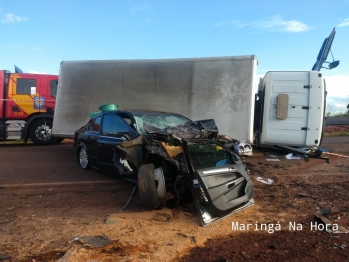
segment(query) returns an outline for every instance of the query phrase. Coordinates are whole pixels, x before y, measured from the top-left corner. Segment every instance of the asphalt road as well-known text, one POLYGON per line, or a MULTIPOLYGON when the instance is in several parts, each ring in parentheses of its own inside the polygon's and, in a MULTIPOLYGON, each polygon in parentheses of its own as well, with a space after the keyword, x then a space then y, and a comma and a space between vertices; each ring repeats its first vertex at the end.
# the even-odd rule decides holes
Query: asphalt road
MULTIPOLYGON (((119 180, 93 169, 85 170, 80 167, 78 162, 75 157, 73 148, 71 143, 66 143, 50 146, 36 146, 32 144, 25 145, 21 144, 0 144, 0 187, 24 188, 37 187, 69 187, 73 186, 110 185, 121 187, 132 187, 131 183, 119 180)), ((325 148, 328 145, 333 145, 337 147, 337 153, 347 153, 349 146, 349 137, 325 137, 322 144, 325 148)))
POLYGON ((349 125, 349 117, 326 117, 326 125, 349 125))
POLYGON ((71 142, 62 144, 47 146, 36 146, 32 144, 25 145, 21 144, 0 144, 0 187, 60 187, 98 185, 123 184, 127 183, 92 169, 83 170, 75 157, 71 142))

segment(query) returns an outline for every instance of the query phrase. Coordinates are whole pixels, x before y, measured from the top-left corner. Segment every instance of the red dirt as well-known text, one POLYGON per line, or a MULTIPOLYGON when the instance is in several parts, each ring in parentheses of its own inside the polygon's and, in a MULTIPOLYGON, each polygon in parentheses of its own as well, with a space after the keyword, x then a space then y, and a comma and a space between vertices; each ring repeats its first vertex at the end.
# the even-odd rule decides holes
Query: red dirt
MULTIPOLYGON (((103 186, 94 184, 49 186, 15 188, 0 186, 0 227, 0 260, 7 261, 56 261, 63 256, 68 261, 229 261, 342 261, 349 260, 349 233, 327 233, 321 230, 310 230, 311 223, 321 223, 313 214, 321 207, 328 208, 331 212, 328 217, 331 222, 345 229, 349 229, 349 159, 332 155, 330 164, 321 159, 299 160, 288 160, 279 156, 279 162, 268 162, 269 155, 255 149, 254 156, 246 158, 247 166, 254 184, 254 206, 204 228, 200 226, 195 206, 189 203, 178 207, 172 204, 158 210, 144 211, 137 196, 123 214, 118 212, 129 196, 133 185, 119 180, 103 186), (82 241, 84 237, 107 238, 113 242, 99 248, 82 241), (266 224, 275 226, 279 222, 281 230, 270 233, 266 230, 254 231, 256 225, 266 224), (251 230, 232 230, 232 223, 252 224, 251 230), (257 177, 273 179, 273 183, 269 185, 256 181, 257 177), (302 226, 302 230, 289 230, 289 222, 302 226)), ((87 172, 80 168, 73 157, 71 146, 63 144, 51 148, 30 146, 7 147, 0 151, 1 164, 0 171, 2 182, 7 174, 15 184, 42 175, 42 180, 46 183, 60 176, 85 181, 89 178, 101 177, 108 181, 101 173, 91 170, 87 172), (14 174, 18 180, 13 180, 14 174)), ((349 156, 349 137, 325 138, 323 146, 337 153, 349 156)))
POLYGON ((349 132, 349 125, 335 125, 331 126, 325 126, 325 133, 329 134, 331 133, 348 132, 349 132))

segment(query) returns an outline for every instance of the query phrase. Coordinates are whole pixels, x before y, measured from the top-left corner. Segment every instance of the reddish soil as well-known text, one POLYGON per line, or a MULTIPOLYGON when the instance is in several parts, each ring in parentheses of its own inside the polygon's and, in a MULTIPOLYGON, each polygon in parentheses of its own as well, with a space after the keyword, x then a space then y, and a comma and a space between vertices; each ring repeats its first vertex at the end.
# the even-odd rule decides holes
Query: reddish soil
MULTIPOLYGON (((254 185, 254 206, 219 221, 204 228, 200 226, 195 206, 189 202, 178 207, 171 200, 161 210, 143 211, 137 195, 123 214, 117 211, 125 203, 132 189, 131 184, 117 180, 113 181, 98 172, 81 170, 71 154, 71 145, 62 145, 50 147, 50 154, 46 152, 49 147, 10 147, 0 150, 1 165, 0 170, 1 181, 5 181, 5 176, 17 175, 19 181, 41 175, 44 182, 68 173, 77 180, 85 181, 90 177, 102 177, 107 184, 53 184, 12 186, 4 182, 0 186, 0 261, 69 261, 241 261, 349 261, 349 233, 337 233, 311 228, 312 224, 324 225, 314 214, 321 208, 326 208, 331 211, 327 218, 342 230, 349 230, 349 159, 341 156, 330 156, 330 163, 322 159, 298 160, 288 160, 280 156, 278 162, 266 161, 271 157, 256 149, 253 156, 245 159, 254 185), (253 224, 248 230, 233 230, 232 222, 242 225, 253 224), (257 176, 274 181, 269 185, 256 181, 257 176), (264 223, 268 228, 256 232, 255 227, 260 229, 264 223), (289 229, 290 223, 296 225, 296 230, 289 229), (47 160, 51 156, 55 161, 47 160)), ((338 154, 349 156, 349 137, 324 138, 323 146, 338 154)))
POLYGON ((328 126, 325 126, 325 133, 329 134, 331 133, 348 132, 349 132, 349 125, 333 125, 328 126))

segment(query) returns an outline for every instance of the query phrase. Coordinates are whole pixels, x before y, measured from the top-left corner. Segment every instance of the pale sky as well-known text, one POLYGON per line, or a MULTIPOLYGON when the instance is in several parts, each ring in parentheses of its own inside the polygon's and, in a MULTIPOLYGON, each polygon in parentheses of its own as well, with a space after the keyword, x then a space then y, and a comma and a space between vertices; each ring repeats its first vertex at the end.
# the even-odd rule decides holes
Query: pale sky
MULTIPOLYGON (((320 69, 327 81, 328 104, 339 110, 344 109, 349 102, 349 56, 348 52, 349 34, 349 0, 326 1, 322 0, 268 1, 259 0, 233 1, 226 0, 218 1, 194 0, 190 1, 170 0, 119 1, 91 0, 52 0, 48 1, 38 0, 20 0, 16 1, 0 0, 0 27, 2 32, 0 69, 14 71, 14 64, 26 72, 34 72, 59 74, 60 61, 81 60, 140 59, 184 58, 228 56, 256 55, 259 63, 257 75, 263 75, 268 71, 299 71, 310 70, 314 64, 323 41, 335 27, 337 32, 331 49, 335 60, 340 60, 340 65, 332 70, 320 69)), ((330 52, 327 61, 334 61, 330 52)))

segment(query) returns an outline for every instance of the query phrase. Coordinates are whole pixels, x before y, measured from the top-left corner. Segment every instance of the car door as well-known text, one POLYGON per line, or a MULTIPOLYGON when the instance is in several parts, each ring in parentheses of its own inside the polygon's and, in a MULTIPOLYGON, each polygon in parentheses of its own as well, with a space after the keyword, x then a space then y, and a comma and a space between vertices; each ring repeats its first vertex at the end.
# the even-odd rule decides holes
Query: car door
POLYGON ((101 135, 99 137, 97 142, 98 148, 98 163, 108 169, 112 169, 116 171, 119 176, 119 170, 116 165, 120 163, 120 157, 116 154, 115 147, 117 144, 125 141, 129 139, 129 133, 130 127, 128 123, 121 117, 115 113, 111 112, 103 115, 101 135))
POLYGON ((189 168, 191 184, 196 204, 199 212, 199 216, 203 226, 207 225, 229 215, 246 208, 254 204, 253 197, 253 186, 251 181, 240 158, 232 152, 221 145, 211 140, 203 139, 191 139, 183 142, 188 168, 189 168))
POLYGON ((88 155, 91 167, 92 166, 98 168, 98 147, 97 142, 100 135, 101 127, 101 116, 98 116, 91 119, 84 134, 84 137, 83 141, 86 146, 86 151, 88 155))

